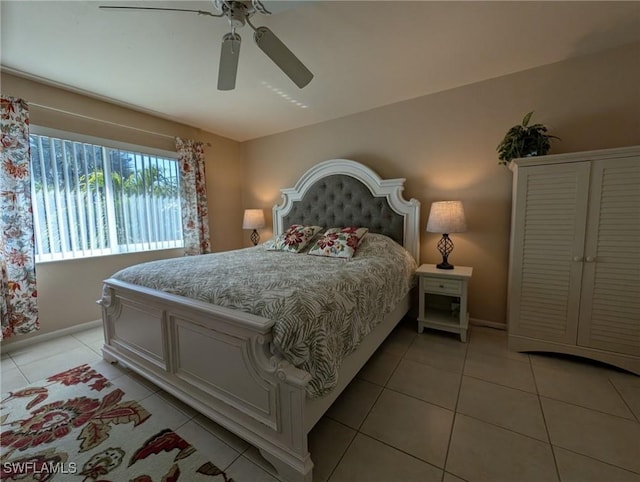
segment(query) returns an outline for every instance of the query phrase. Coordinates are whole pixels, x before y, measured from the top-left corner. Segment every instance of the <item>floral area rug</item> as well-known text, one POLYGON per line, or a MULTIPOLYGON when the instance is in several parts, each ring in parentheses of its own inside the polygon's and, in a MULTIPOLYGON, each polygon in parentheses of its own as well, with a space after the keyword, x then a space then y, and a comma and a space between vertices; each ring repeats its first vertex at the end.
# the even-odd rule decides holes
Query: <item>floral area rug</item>
POLYGON ((186 441, 171 430, 166 428, 138 403, 128 399, 123 391, 115 387, 103 376, 86 364, 49 377, 43 382, 2 395, 0 406, 1 441, 0 464, 0 481, 33 481, 124 482, 162 482, 185 481, 234 482, 225 473, 209 461, 186 441))

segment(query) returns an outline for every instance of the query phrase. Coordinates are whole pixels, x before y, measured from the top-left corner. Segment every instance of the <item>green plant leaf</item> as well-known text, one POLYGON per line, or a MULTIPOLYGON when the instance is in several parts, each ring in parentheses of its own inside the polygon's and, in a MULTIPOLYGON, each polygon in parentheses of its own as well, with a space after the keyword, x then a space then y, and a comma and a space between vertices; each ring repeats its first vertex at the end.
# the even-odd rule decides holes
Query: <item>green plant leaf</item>
POLYGON ((499 164, 506 165, 514 158, 525 157, 535 155, 539 156, 547 154, 550 148, 550 139, 560 139, 547 133, 547 127, 539 123, 528 125, 534 112, 534 110, 526 114, 521 125, 517 125, 510 128, 504 138, 496 148, 499 159, 499 164))

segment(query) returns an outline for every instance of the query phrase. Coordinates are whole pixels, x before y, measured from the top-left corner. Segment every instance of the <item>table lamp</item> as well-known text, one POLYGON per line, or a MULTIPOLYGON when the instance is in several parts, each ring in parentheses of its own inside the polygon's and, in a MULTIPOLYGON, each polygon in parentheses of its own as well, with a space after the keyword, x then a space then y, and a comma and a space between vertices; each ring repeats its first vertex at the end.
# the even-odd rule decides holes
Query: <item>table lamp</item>
POLYGON ((242 229, 251 229, 253 230, 250 236, 251 242, 252 240, 254 246, 258 244, 260 237, 257 229, 263 228, 265 225, 264 211, 261 209, 245 209, 244 214, 242 229))
POLYGON ((440 269, 452 269, 455 267, 448 263, 448 257, 453 250, 454 245, 449 237, 449 233, 455 233, 467 231, 466 221, 464 213, 463 206, 461 201, 441 201, 432 203, 428 220, 426 232, 441 233, 442 237, 438 242, 437 247, 443 258, 442 263, 435 265, 440 269))

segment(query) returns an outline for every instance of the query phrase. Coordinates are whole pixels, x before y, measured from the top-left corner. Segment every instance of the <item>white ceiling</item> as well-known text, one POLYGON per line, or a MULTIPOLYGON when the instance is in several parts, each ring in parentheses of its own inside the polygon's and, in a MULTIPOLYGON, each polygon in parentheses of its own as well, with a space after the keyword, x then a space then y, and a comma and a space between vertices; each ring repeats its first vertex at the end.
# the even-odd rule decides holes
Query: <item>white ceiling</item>
POLYGON ((1 63, 6 71, 55 82, 64 86, 242 141, 332 119, 392 103, 622 45, 640 40, 640 2, 513 2, 329 1, 263 2, 276 13, 269 16, 255 15, 252 23, 269 26, 316 76, 305 89, 298 89, 254 44, 249 26, 239 31, 243 38, 236 89, 222 93, 216 89, 221 37, 228 31, 227 20, 188 13, 113 11, 99 10, 100 4, 187 8, 214 11, 211 1, 29 1, 5 0, 1 2, 1 63), (289 101, 284 95, 308 107, 289 101))

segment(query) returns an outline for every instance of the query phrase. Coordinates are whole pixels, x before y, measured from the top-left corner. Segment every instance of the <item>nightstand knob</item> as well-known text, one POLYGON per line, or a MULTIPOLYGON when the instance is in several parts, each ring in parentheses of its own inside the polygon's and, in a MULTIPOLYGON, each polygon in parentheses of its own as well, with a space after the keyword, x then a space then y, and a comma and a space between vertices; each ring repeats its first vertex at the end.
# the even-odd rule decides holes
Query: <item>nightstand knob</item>
POLYGON ((573 259, 574 262, 579 262, 583 261, 583 258, 580 256, 574 256, 573 259))
POLYGON ((591 263, 595 261, 595 257, 588 256, 587 258, 586 256, 586 262, 591 263))
POLYGON ((440 288, 444 288, 444 285, 442 284, 439 285, 440 288))

